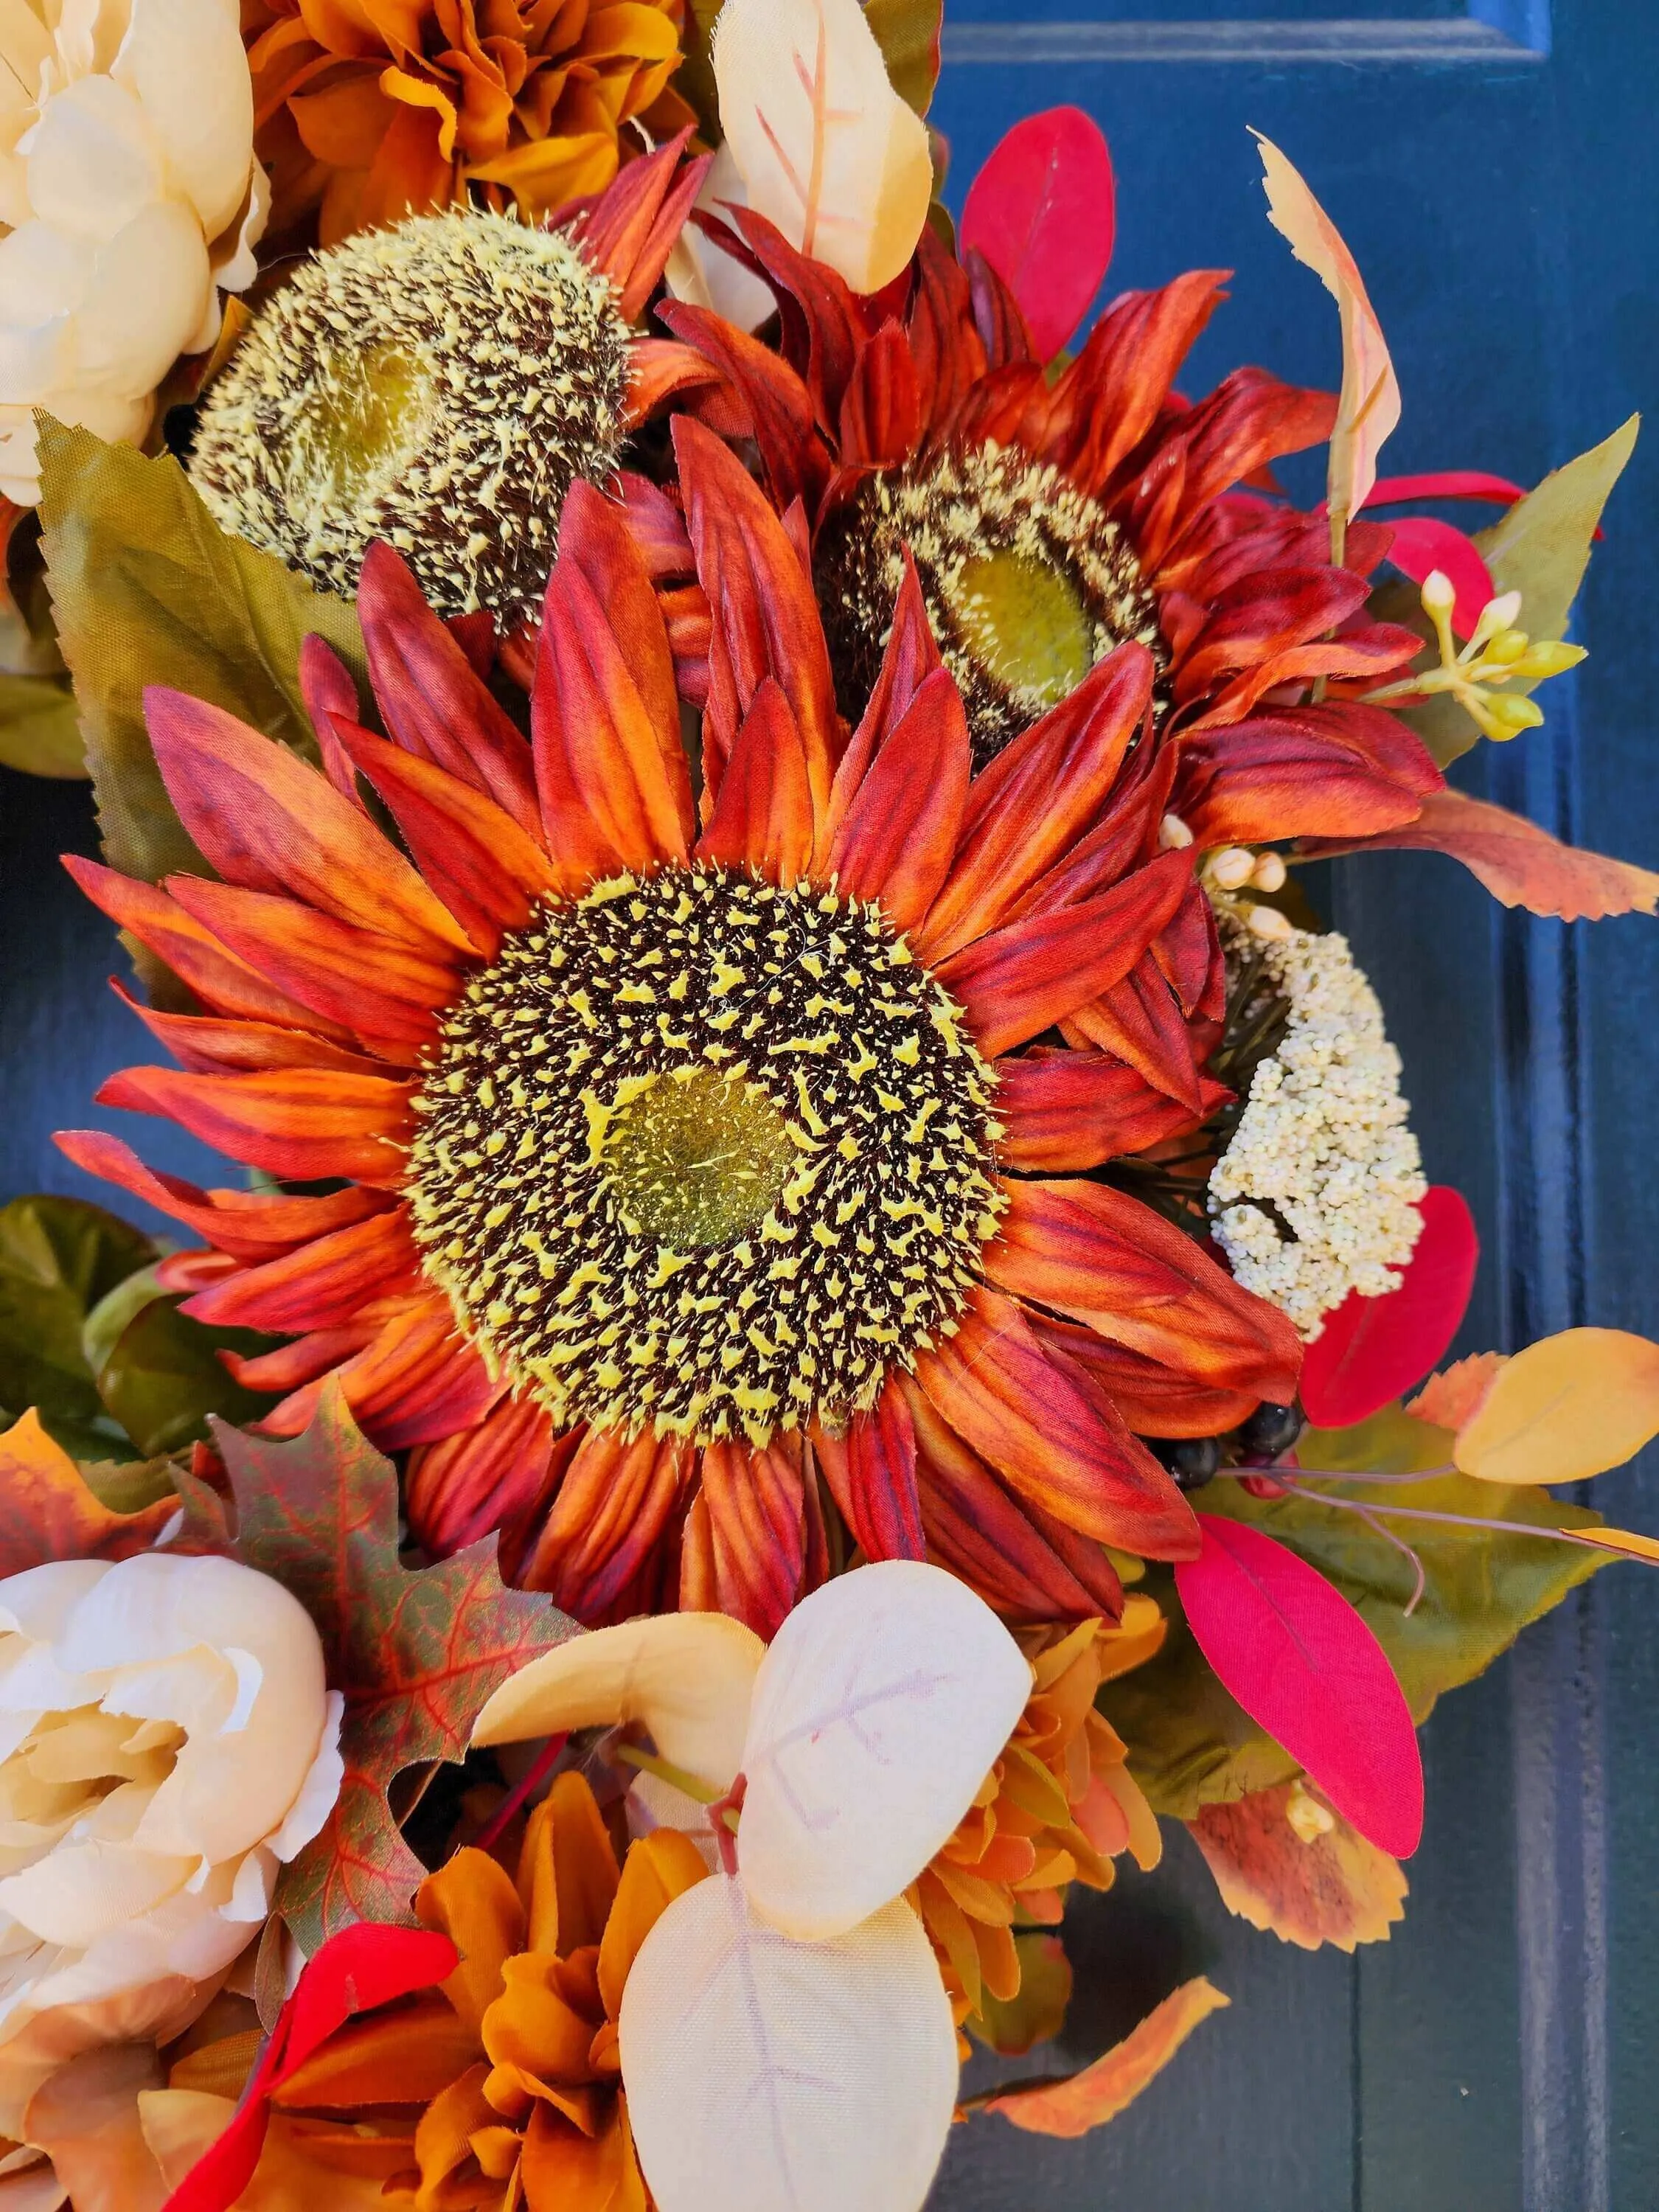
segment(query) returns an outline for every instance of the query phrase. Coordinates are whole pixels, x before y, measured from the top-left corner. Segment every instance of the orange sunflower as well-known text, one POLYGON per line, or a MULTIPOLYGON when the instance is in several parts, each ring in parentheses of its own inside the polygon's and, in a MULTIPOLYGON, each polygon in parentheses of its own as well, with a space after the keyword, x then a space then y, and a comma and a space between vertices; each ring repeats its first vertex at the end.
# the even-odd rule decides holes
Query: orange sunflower
MULTIPOLYGON (((724 244, 769 280, 781 307, 781 354, 689 303, 664 305, 661 319, 722 374, 724 390, 690 403, 732 436, 752 437, 773 501, 813 568, 842 708, 858 714, 872 690, 900 585, 912 564, 945 661, 963 690, 976 766, 981 769, 1127 641, 1152 656, 1153 744, 1130 760, 1200 848, 1309 836, 1365 836, 1413 820, 1443 777, 1418 738, 1386 711, 1339 695, 1376 684, 1420 649, 1413 633, 1367 617, 1368 577, 1388 550, 1389 531, 1364 522, 1349 528, 1344 566, 1331 563, 1328 520, 1241 489, 1279 459, 1329 435, 1335 400, 1243 368, 1194 404, 1172 388, 1182 362, 1222 297, 1223 272, 1193 271, 1157 292, 1126 295, 1107 310, 1075 358, 1051 374, 1036 356, 1015 300, 977 254, 965 270, 929 228, 906 276, 875 298, 857 298, 833 270, 798 253, 763 216, 734 210, 737 232, 711 222, 724 244)), ((1195 900, 1173 935, 1066 1024, 1072 1042, 1093 1042, 1195 1112, 1225 997, 1220 961, 1195 900)), ((670 494, 629 479, 629 498, 669 611, 683 681, 695 696, 702 681, 709 611, 691 575, 691 545, 670 494)))
POLYGON ((629 150, 626 125, 641 125, 635 152, 692 124, 695 116, 668 85, 680 61, 685 0, 635 0, 596 7, 587 0, 242 0, 242 26, 255 88, 257 150, 273 176, 272 231, 279 235, 315 210, 321 244, 471 198, 476 187, 495 205, 511 198, 527 219, 605 188, 629 150))
POLYGON ((206 1192, 149 1171, 112 1136, 66 1133, 68 1155, 191 1224, 210 1247, 167 1263, 201 1318, 290 1335, 285 1347, 233 1364, 248 1387, 283 1394, 266 1428, 296 1433, 331 1374, 378 1444, 407 1449, 410 1528, 435 1553, 505 1526, 510 1569, 590 1623, 665 1604, 720 1605, 767 1632, 833 1562, 819 1480, 869 1556, 936 1556, 1018 1618, 1117 1616, 1121 1595, 1103 1547, 1171 1559, 1196 1549, 1196 1525, 1175 1483, 1133 1432, 1201 1433, 1294 1393, 1300 1345, 1290 1326, 1160 1218, 1086 1171, 1182 1115, 1103 1057, 1043 1041, 1169 930, 1191 890, 1191 854, 1158 852, 1157 789, 1118 772, 1149 711, 1152 656, 1128 645, 973 781, 963 704, 908 585, 868 710, 850 736, 836 714, 828 648, 800 556, 761 491, 717 436, 684 418, 675 434, 701 586, 714 611, 696 797, 667 635, 646 563, 620 512, 584 482, 571 489, 544 601, 527 744, 387 547, 370 550, 358 600, 385 738, 362 727, 349 679, 315 640, 304 670, 325 773, 198 700, 153 691, 150 733, 173 805, 220 881, 177 875, 158 888, 72 860, 91 896, 182 977, 204 1010, 143 1016, 183 1066, 131 1068, 105 1086, 102 1103, 167 1116, 264 1175, 328 1190, 206 1192), (361 775, 398 825, 402 850, 363 806, 361 775))

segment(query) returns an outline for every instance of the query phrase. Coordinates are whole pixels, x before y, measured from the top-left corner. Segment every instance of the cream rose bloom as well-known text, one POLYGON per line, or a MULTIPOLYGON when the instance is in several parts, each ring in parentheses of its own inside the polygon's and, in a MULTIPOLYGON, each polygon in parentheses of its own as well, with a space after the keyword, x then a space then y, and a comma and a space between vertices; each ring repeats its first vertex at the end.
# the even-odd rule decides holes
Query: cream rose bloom
POLYGON ((23 505, 40 496, 32 410, 38 406, 111 441, 140 441, 150 427, 155 392, 179 355, 210 347, 218 331, 217 287, 240 290, 252 281, 268 201, 265 177, 252 156, 252 94, 234 0, 0 0, 0 493, 23 505))
POLYGON ((30 2094, 64 2060, 107 2042, 168 2039, 201 2010, 267 1915, 276 1868, 319 1832, 341 1787, 340 1697, 327 1690, 318 1632, 299 1602, 273 1580, 230 1560, 147 1553, 120 1563, 52 1563, 0 1581, 0 2135, 20 2139, 30 2094))

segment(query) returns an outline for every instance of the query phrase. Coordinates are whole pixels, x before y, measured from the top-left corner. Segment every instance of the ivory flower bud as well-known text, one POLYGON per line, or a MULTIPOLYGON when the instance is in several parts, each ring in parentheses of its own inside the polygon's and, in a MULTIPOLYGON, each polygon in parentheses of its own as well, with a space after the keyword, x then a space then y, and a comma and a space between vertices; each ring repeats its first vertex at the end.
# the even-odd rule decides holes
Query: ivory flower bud
POLYGON ((266 182, 252 154, 252 93, 234 0, 92 0, 59 8, 49 0, 0 0, 0 493, 24 505, 39 497, 33 411, 37 407, 112 441, 139 441, 151 425, 155 390, 179 355, 210 347, 218 330, 217 288, 243 289, 256 274, 252 248, 264 225, 266 182))
POLYGON ((149 1553, 117 1563, 68 1560, 0 1580, 0 2135, 19 2137, 28 2095, 58 2063, 102 2042, 169 2038, 194 2018, 267 1915, 277 1863, 290 1858, 321 1829, 340 1788, 340 1697, 326 1689, 320 1641, 307 1613, 279 1583, 231 1560, 149 1553))

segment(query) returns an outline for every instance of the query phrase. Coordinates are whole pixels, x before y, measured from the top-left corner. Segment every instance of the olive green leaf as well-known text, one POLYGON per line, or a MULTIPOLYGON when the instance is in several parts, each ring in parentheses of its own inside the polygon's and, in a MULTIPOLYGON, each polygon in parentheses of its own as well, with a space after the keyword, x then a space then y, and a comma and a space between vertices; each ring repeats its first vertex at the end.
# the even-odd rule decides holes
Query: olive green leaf
POLYGON ((142 1456, 155 1457, 179 1450, 209 1434, 210 1414, 242 1426, 252 1423, 271 1409, 275 1398, 248 1390, 233 1378, 217 1355, 225 1349, 248 1356, 270 1348, 270 1340, 248 1331, 210 1328, 184 1315, 175 1297, 153 1296, 141 1306, 120 1333, 99 1372, 99 1388, 108 1413, 118 1421, 142 1456))
POLYGON ((93 1203, 64 1196, 33 1195, 17 1198, 0 1211, 0 1404, 14 1416, 36 1407, 49 1433, 73 1455, 99 1460, 119 1455, 127 1439, 104 1407, 82 1342, 87 1315, 125 1280, 156 1261, 158 1249, 143 1233, 93 1203))
POLYGON ((688 0, 683 40, 684 58, 673 78, 673 89, 687 100, 696 114, 701 137, 711 146, 720 142, 718 95, 712 64, 711 52, 714 27, 724 0, 688 0))
POLYGON ((62 780, 84 779, 88 774, 75 700, 68 682, 62 678, 0 673, 0 766, 40 776, 62 780))
MULTIPOLYGON (((1535 489, 1514 504, 1496 525, 1474 537, 1500 594, 1514 589, 1522 595, 1518 624, 1533 639, 1564 639, 1606 502, 1632 453, 1641 422, 1634 415, 1607 439, 1547 477, 1535 489)), ((1442 768, 1473 748, 1480 735, 1467 712, 1443 694, 1401 713, 1442 768)), ((1372 611, 1379 619, 1398 621, 1430 636, 1414 586, 1389 583, 1373 596, 1372 611)), ((1525 695, 1537 688, 1534 681, 1515 681, 1495 689, 1525 695)))
POLYGON ((984 1990, 979 2012, 969 2015, 965 2024, 971 2033, 992 2050, 1004 2056, 1024 2056, 1039 2044, 1058 2036, 1063 2027, 1073 1990, 1073 1972, 1059 1936, 1034 1930, 1017 1934, 1013 1939, 1021 1969, 1019 1989, 1012 1999, 1003 2002, 984 1990))
POLYGON ((166 684, 220 705, 263 732, 315 757, 298 680, 299 647, 307 632, 319 632, 362 677, 362 643, 355 611, 345 600, 316 592, 275 557, 220 531, 175 459, 103 441, 40 416, 42 539, 60 647, 72 678, 108 861, 124 872, 153 881, 178 868, 210 873, 169 802, 149 745, 141 705, 146 685, 166 684))
POLYGON ((927 115, 940 72, 943 0, 866 0, 866 18, 883 54, 890 82, 902 99, 921 117, 927 115))

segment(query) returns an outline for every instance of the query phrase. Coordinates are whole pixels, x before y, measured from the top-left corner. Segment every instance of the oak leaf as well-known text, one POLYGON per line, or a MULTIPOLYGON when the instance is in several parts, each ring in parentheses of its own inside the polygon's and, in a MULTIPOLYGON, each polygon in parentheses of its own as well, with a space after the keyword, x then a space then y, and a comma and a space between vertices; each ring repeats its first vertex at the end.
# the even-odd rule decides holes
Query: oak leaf
POLYGON ((1006 2092, 990 2099, 983 2109, 1000 2114, 1022 2130, 1063 2138, 1076 2138, 1116 2117, 1168 2063, 1195 2027, 1211 2013, 1231 2003, 1227 1996, 1201 1976, 1180 1985, 1122 2040, 1076 2075, 1006 2092))
POLYGON ((1509 1355, 1491 1352, 1470 1355, 1431 1376, 1420 1392, 1406 1404, 1406 1412, 1414 1419, 1448 1431, 1455 1431, 1474 1417, 1509 1355))
POLYGON ((1341 1817, 1309 1798, 1327 1825, 1305 1838, 1287 1815, 1302 1787, 1295 1782, 1248 1795, 1232 1804, 1206 1806, 1188 1825, 1231 1912, 1301 1948, 1314 1949, 1328 1943, 1351 1954, 1358 1943, 1387 1940, 1391 1926, 1402 1917, 1407 1881, 1397 1860, 1362 1838, 1341 1817))
POLYGON ((0 1497, 5 1500, 0 1520, 0 1578, 50 1562, 74 1559, 118 1560, 150 1548, 176 1510, 176 1500, 169 1494, 129 1510, 115 1510, 96 1493, 74 1460, 46 1434, 35 1411, 29 1411, 0 1437, 0 1497))

